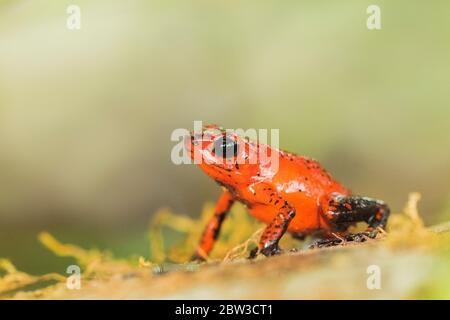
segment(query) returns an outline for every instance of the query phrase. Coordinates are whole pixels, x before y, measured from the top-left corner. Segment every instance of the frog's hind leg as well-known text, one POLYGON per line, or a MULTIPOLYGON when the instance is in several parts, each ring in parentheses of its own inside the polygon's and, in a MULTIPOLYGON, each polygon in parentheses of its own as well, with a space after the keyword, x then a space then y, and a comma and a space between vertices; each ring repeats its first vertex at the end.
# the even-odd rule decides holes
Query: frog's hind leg
POLYGON ((230 192, 226 190, 221 195, 217 202, 214 214, 208 222, 205 228, 196 251, 192 258, 194 260, 205 260, 209 254, 213 247, 219 235, 220 230, 221 226, 229 211, 234 202, 233 196, 230 192))
POLYGON ((324 205, 322 207, 322 211, 327 219, 338 228, 348 226, 357 222, 365 222, 368 224, 369 230, 376 230, 378 227, 385 228, 389 216, 390 210, 386 203, 380 200, 358 196, 351 196, 335 195, 324 205))
POLYGON ((331 230, 340 233, 345 232, 349 226, 359 222, 366 222, 368 225, 367 231, 356 234, 343 234, 342 236, 329 239, 320 240, 314 245, 319 246, 326 246, 339 244, 343 241, 353 241, 360 242, 364 241, 368 238, 374 238, 378 232, 378 228, 385 228, 390 213, 390 209, 383 201, 366 197, 356 196, 347 196, 339 195, 333 195, 324 202, 321 207, 323 215, 330 223, 332 227, 331 230))

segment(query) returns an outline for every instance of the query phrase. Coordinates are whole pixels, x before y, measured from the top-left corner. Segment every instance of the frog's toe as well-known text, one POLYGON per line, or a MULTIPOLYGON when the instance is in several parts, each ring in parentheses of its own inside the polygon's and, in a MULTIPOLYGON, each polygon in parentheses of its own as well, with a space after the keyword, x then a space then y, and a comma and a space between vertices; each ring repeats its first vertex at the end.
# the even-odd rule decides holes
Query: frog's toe
POLYGON ((206 261, 206 259, 197 253, 194 253, 191 257, 190 261, 194 262, 201 263, 206 261))
POLYGON ((329 247, 335 246, 342 245, 348 242, 364 242, 369 239, 373 239, 377 237, 378 231, 376 230, 371 230, 369 231, 344 235, 338 238, 334 238, 320 239, 312 243, 309 247, 311 249, 329 247))
POLYGON ((343 240, 335 238, 337 239, 320 239, 313 242, 309 247, 309 249, 313 249, 320 248, 336 246, 342 243, 342 241, 343 240))
POLYGON ((250 253, 248 257, 248 259, 255 259, 257 257, 259 249, 258 251, 258 247, 257 247, 255 248, 254 249, 250 251, 250 253))
POLYGON ((283 253, 283 251, 278 245, 278 243, 273 243, 266 246, 262 249, 261 248, 261 253, 266 256, 271 256, 278 255, 283 253))
POLYGON ((250 253, 248 259, 252 259, 256 258, 259 254, 262 254, 267 257, 272 256, 278 255, 283 253, 284 251, 277 245, 279 244, 272 244, 262 248, 264 249, 254 248, 250 253))

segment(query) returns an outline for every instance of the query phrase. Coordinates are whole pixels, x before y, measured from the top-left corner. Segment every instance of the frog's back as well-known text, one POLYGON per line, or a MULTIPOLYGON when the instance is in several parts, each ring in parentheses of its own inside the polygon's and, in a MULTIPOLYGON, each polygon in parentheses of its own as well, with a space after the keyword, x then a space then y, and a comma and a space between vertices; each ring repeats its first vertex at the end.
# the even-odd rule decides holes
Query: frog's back
POLYGON ((305 193, 311 197, 316 198, 320 197, 324 194, 335 192, 347 195, 350 191, 334 179, 321 165, 318 161, 307 157, 301 156, 286 152, 280 150, 280 157, 279 172, 275 175, 274 180, 279 186, 284 186, 283 191, 287 193, 298 192, 305 193))
MULTIPOLYGON (((346 195, 350 194, 350 191, 339 183, 315 160, 305 157, 286 152, 280 151, 279 169, 272 179, 272 187, 282 194, 285 199, 296 208, 296 215, 289 225, 288 230, 292 232, 307 232, 328 227, 328 222, 324 219, 320 209, 320 203, 328 194, 335 193, 346 195)), ((277 206, 265 205, 267 206, 258 206, 252 209, 252 214, 264 222, 269 223, 278 212, 277 206)))

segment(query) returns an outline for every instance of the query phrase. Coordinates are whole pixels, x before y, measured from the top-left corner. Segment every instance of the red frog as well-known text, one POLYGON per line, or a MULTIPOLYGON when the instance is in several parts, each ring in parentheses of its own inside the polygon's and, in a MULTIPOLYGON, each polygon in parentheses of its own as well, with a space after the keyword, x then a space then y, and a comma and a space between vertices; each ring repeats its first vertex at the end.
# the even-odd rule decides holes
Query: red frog
POLYGON ((234 202, 239 201, 245 205, 253 216, 267 225, 262 235, 258 246, 252 255, 261 253, 268 257, 282 252, 278 244, 280 239, 286 231, 301 239, 308 235, 315 235, 324 240, 318 240, 317 245, 335 244, 343 238, 350 241, 364 241, 364 236, 375 237, 378 229, 385 228, 390 211, 388 206, 382 201, 370 198, 353 195, 351 191, 338 182, 315 160, 280 150, 242 138, 236 134, 214 125, 203 127, 202 133, 191 134, 184 142, 192 158, 201 159, 200 168, 224 188, 217 202, 214 215, 207 224, 195 254, 193 258, 203 260, 208 256, 219 234, 221 225, 234 202), (347 231, 348 227, 360 221, 368 223, 367 233, 351 234, 347 231), (278 159, 276 170, 271 170, 274 164, 257 158, 262 147, 268 159, 278 159), (339 234, 338 238, 333 236, 339 234))

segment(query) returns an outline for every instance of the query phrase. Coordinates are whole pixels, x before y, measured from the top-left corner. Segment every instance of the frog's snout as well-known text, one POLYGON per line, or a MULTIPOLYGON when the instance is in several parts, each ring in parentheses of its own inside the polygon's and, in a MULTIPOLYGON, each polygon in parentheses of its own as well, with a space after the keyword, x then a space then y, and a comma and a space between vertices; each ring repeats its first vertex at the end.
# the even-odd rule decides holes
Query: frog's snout
POLYGON ((194 154, 194 150, 197 148, 201 148, 202 146, 203 139, 201 134, 196 133, 198 134, 189 133, 191 134, 185 136, 184 139, 184 145, 187 151, 190 153, 190 154, 192 158, 194 154))
POLYGON ((188 135, 184 136, 184 145, 187 151, 192 152, 194 143, 194 137, 191 135, 188 135))

